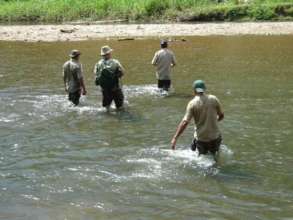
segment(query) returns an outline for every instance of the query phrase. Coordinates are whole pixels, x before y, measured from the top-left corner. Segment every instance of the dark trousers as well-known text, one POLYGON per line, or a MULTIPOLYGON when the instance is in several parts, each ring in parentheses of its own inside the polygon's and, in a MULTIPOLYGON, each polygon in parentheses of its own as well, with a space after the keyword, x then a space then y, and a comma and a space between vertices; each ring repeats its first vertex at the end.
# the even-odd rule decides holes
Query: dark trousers
POLYGON ((160 88, 166 91, 169 91, 169 89, 171 85, 171 80, 158 80, 158 88, 160 88))
POLYGON ((81 96, 81 91, 79 90, 73 93, 69 93, 68 96, 69 101, 71 101, 75 106, 79 105, 79 100, 81 96))
POLYGON ((197 149, 198 149, 199 155, 204 154, 208 154, 210 152, 214 157, 219 150, 222 140, 221 135, 220 137, 214 140, 207 142, 199 141, 195 139, 193 141, 191 145, 191 150, 194 151, 197 149))
POLYGON ((121 88, 117 88, 119 89, 102 89, 103 99, 103 107, 107 107, 111 105, 111 104, 114 99, 115 104, 117 109, 122 107, 124 102, 124 96, 121 88))

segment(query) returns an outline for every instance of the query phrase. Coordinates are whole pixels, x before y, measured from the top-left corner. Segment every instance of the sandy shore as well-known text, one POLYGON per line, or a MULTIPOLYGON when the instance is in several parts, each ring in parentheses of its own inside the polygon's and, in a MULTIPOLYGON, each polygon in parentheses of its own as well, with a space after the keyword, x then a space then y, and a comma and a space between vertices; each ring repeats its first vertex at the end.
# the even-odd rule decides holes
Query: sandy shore
POLYGON ((266 22, 260 23, 249 22, 245 23, 211 23, 189 24, 125 24, 93 25, 30 25, 6 26, 4 25, 0 26, 0 41, 16 41, 39 42, 70 41, 76 41, 91 40, 109 38, 138 38, 184 36, 200 36, 223 35, 227 36, 232 35, 293 35, 293 22, 266 22))

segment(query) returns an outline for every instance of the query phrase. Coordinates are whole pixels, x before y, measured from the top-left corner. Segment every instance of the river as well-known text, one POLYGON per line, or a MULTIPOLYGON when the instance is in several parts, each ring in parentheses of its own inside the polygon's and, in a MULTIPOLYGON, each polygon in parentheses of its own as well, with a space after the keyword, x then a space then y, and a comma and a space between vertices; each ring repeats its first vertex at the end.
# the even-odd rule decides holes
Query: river
POLYGON ((174 41, 170 46, 177 56, 178 64, 173 73, 173 92, 166 97, 156 90, 154 69, 150 64, 153 55, 159 45, 158 40, 113 41, 103 40, 83 42, 38 43, 0 42, 0 219, 57 220, 93 219, 130 220, 206 220, 240 220, 244 219, 279 220, 293 220, 293 134, 293 51, 292 36, 255 36, 215 37, 190 37, 183 41, 174 41), (199 157, 188 149, 193 131, 191 124, 178 142, 178 151, 170 151, 170 140, 184 114, 187 102, 192 98, 191 84, 196 78, 205 80, 209 91, 221 100, 226 117, 221 126, 223 142, 219 164, 215 167, 210 157, 199 157), (126 112, 107 114, 101 106, 101 93, 94 85, 93 67, 99 58, 100 46, 107 44, 114 48, 114 56, 120 60, 127 70, 123 83, 127 101, 126 112), (82 98, 80 107, 73 107, 67 102, 62 83, 61 70, 69 52, 73 48, 80 49, 82 53, 81 61, 84 65, 88 96, 82 98))

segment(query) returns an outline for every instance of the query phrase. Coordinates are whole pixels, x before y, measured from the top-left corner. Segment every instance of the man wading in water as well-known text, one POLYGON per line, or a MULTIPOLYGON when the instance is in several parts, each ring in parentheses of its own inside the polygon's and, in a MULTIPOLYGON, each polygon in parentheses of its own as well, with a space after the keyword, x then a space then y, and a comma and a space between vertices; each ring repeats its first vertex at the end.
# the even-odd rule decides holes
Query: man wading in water
POLYGON ((81 63, 79 61, 81 53, 77 50, 72 50, 69 56, 70 56, 71 59, 64 64, 63 67, 63 78, 64 82, 65 90, 68 94, 68 98, 76 107, 79 103, 79 100, 81 96, 81 94, 86 95, 87 91, 86 91, 84 82, 83 77, 83 72, 81 63))
POLYGON ((112 58, 112 49, 108 46, 103 46, 101 49, 101 53, 102 59, 95 65, 94 72, 96 76, 96 80, 95 81, 96 85, 101 87, 102 89, 103 100, 102 103, 103 107, 107 107, 106 108, 109 112, 112 101, 114 100, 117 110, 123 110, 124 97, 123 92, 121 86, 120 79, 124 74, 124 69, 118 60, 112 58))
POLYGON ((204 154, 210 153, 214 156, 215 160, 222 140, 220 131, 218 126, 218 122, 224 119, 224 114, 220 103, 216 96, 210 95, 205 94, 206 88, 205 84, 202 80, 198 80, 193 83, 193 87, 195 95, 195 97, 191 100, 187 106, 186 113, 183 119, 179 125, 175 134, 171 142, 173 151, 175 149, 177 140, 184 131, 188 124, 193 117, 196 127, 196 129, 193 142, 190 148, 194 151, 198 148, 199 155, 204 154))
POLYGON ((152 65, 156 66, 157 69, 157 73, 156 73, 158 81, 158 88, 168 91, 171 85, 171 68, 175 66, 176 65, 176 61, 174 53, 170 50, 168 48, 168 43, 166 40, 162 40, 161 43, 161 50, 157 51, 154 56, 152 61, 152 65))

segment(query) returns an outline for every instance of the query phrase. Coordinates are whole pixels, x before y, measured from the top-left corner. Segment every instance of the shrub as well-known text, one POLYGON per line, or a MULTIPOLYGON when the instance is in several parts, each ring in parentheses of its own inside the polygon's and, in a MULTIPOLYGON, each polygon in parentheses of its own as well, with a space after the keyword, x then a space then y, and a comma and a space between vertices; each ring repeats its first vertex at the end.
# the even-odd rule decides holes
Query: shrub
POLYGON ((150 0, 149 2, 148 0, 145 6, 145 10, 147 15, 151 17, 152 16, 156 16, 161 15, 170 7, 168 1, 166 0, 150 0))
POLYGON ((252 18, 256 20, 270 20, 276 17, 276 12, 275 14, 274 8, 271 7, 266 5, 259 4, 252 7, 248 10, 248 15, 252 18))

